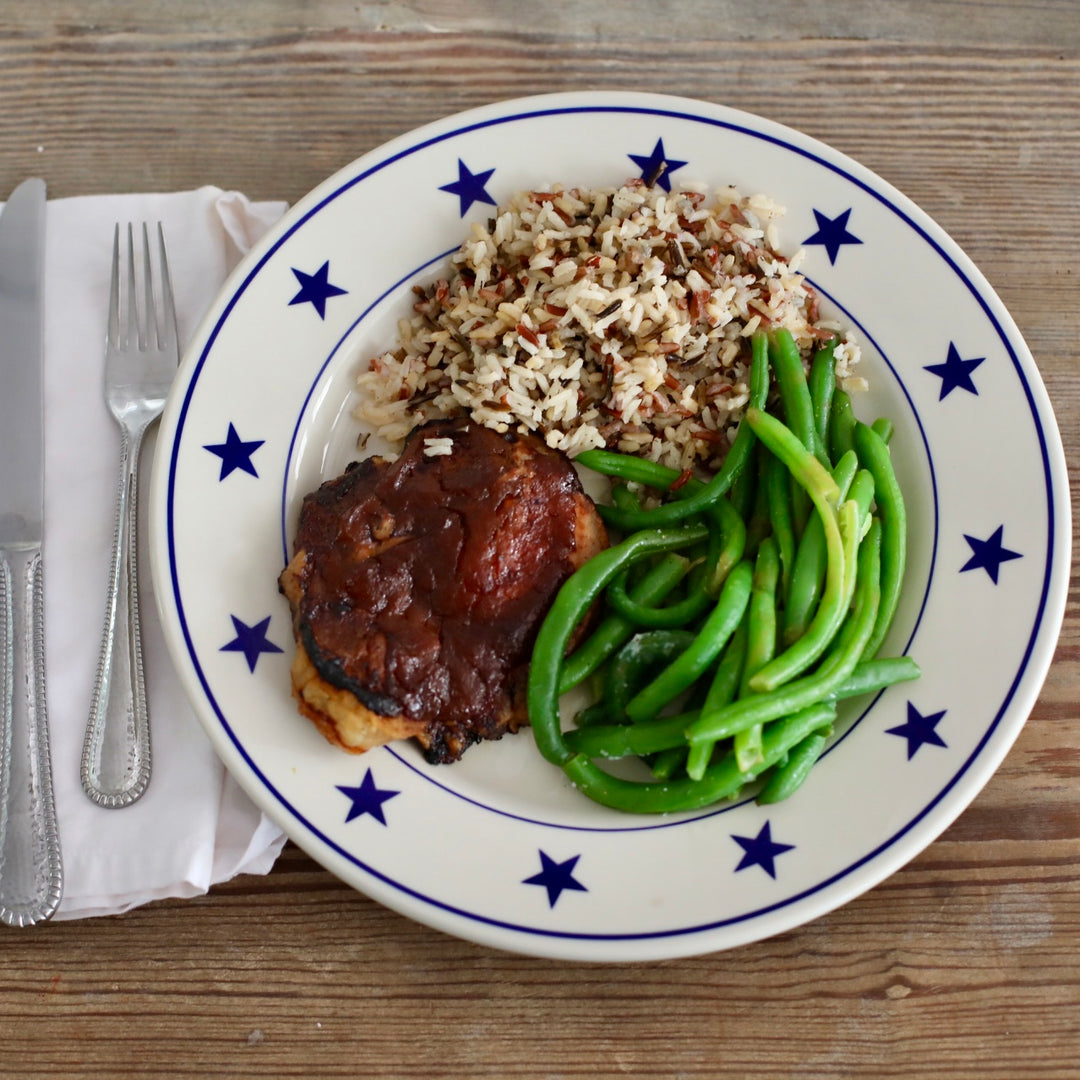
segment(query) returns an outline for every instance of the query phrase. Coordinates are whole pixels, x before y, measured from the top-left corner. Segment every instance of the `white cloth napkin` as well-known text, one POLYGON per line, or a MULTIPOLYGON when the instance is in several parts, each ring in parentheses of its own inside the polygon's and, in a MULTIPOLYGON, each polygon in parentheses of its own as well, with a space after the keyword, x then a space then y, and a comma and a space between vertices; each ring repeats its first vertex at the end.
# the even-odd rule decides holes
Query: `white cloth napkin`
MULTIPOLYGON (((45 338, 46 492, 44 550, 47 701, 54 781, 65 881, 58 919, 118 913, 157 898, 194 896, 239 873, 268 873, 285 841, 281 831, 250 802, 220 763, 186 699, 169 660, 157 616, 144 538, 141 555, 141 617, 152 734, 153 775, 147 793, 133 806, 115 811, 98 808, 82 793, 79 776, 82 744, 100 648, 119 463, 119 432, 103 400, 103 350, 114 223, 162 221, 168 246, 181 346, 188 341, 225 278, 243 254, 286 209, 283 203, 252 203, 240 194, 207 187, 183 193, 81 197, 51 201, 47 207, 45 338)), ((153 439, 144 444, 140 509, 144 520, 153 439)))

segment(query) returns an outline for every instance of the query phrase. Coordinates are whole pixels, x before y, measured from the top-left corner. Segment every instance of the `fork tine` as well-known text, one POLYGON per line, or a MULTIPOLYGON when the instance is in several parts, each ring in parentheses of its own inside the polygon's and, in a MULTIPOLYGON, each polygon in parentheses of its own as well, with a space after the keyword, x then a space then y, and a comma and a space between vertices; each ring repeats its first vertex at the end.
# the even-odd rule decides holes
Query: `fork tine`
POLYGON ((133 227, 129 222, 127 231, 128 247, 127 276, 127 314, 125 347, 131 347, 132 340, 137 340, 139 350, 145 349, 145 338, 139 316, 136 294, 136 283, 133 227))
POLYGON ((163 305, 161 325, 163 330, 163 336, 159 341, 161 347, 172 349, 177 345, 178 333, 176 324, 175 305, 168 264, 166 246, 162 223, 158 221, 157 227, 160 262, 160 289, 163 305))
POLYGON ((152 348, 161 348, 161 335, 158 314, 158 309, 154 299, 151 252, 147 225, 143 221, 142 228, 144 295, 145 314, 142 322, 144 326, 147 345, 152 348))
POLYGON ((106 336, 107 343, 116 346, 119 338, 119 293, 120 289, 119 274, 119 243, 120 227, 118 222, 114 228, 113 254, 112 259, 109 306, 106 336))

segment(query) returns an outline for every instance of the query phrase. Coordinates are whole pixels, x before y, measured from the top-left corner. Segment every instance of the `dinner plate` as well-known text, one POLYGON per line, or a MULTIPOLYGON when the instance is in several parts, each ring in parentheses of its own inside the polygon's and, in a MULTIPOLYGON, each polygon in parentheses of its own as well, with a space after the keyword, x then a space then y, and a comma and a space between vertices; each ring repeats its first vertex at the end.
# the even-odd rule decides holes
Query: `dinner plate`
POLYGON ((309 854, 346 883, 421 923, 487 945, 528 954, 591 960, 664 958, 726 949, 796 927, 867 891, 922 850, 967 806, 1005 756, 1036 700, 1060 629, 1069 574, 1070 508, 1063 451, 1050 405, 1031 355, 1003 304, 957 245, 909 199, 851 159, 790 128, 715 104, 647 94, 597 92, 550 95, 505 102, 447 118, 394 140, 343 168, 298 203, 236 270, 194 337, 162 418, 152 484, 152 552, 156 591, 171 654, 214 747, 251 797, 309 854), (331 746, 296 709, 290 694, 291 626, 277 586, 301 497, 359 456, 355 377, 370 358, 393 347, 397 320, 411 313, 411 286, 436 278, 470 226, 519 189, 612 185, 658 173, 662 182, 765 192, 787 208, 779 227, 781 251, 806 250, 803 267, 828 313, 855 332, 871 388, 855 400, 859 417, 893 419, 892 452, 909 507, 909 563, 901 605, 884 652, 912 654, 923 676, 844 707, 832 745, 793 799, 765 807, 748 798, 693 813, 637 817, 594 805, 538 754, 529 731, 475 747, 457 765, 430 766, 411 743, 351 756, 331 746))

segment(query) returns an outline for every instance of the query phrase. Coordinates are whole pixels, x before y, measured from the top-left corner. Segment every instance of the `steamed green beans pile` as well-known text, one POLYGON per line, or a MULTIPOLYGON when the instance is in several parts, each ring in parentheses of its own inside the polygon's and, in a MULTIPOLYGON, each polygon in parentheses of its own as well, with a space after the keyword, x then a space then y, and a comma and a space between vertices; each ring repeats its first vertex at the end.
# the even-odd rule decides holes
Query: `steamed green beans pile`
POLYGON ((584 794, 605 805, 630 812, 661 813, 696 809, 736 796, 758 782, 758 802, 779 802, 797 790, 828 743, 840 701, 919 676, 911 657, 877 657, 898 605, 905 565, 906 516, 888 448, 893 426, 884 418, 868 426, 855 418, 849 397, 836 382, 832 341, 815 351, 808 368, 787 330, 753 336, 749 404, 721 469, 706 482, 642 459, 598 449, 580 454, 576 462, 612 478, 612 503, 598 509, 621 539, 586 563, 561 588, 537 636, 530 668, 527 704, 537 746, 584 794), (577 713, 575 727, 563 731, 560 698, 579 684, 592 688, 592 703, 577 713), (631 780, 600 767, 599 760, 640 757, 651 771, 651 779, 631 780), (591 631, 569 654, 567 649, 595 608, 601 612, 591 631))

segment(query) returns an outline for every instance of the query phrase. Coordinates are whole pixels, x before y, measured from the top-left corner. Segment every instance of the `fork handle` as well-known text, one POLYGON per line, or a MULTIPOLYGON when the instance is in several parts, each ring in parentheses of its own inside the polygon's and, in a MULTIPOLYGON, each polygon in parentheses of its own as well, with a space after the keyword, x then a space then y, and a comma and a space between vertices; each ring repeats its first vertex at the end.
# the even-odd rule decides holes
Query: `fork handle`
POLYGON ((82 755, 81 774, 82 787, 89 798, 102 807, 113 809, 129 806, 141 797, 150 781, 151 767, 150 731, 144 679, 139 616, 137 568, 137 505, 139 452, 142 430, 133 434, 123 433, 121 448, 121 467, 101 652, 82 755))
POLYGON ((11 926, 29 926, 49 918, 59 906, 62 890, 62 864, 52 785, 45 701, 42 558, 39 545, 0 547, 0 921, 11 926))

